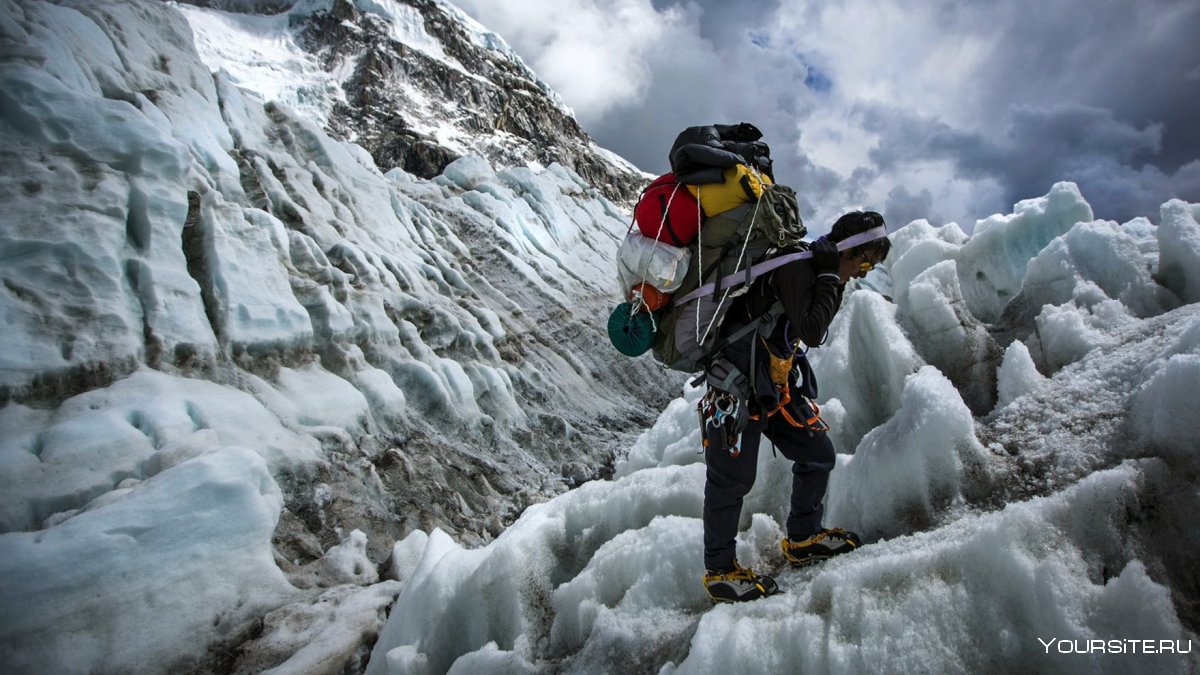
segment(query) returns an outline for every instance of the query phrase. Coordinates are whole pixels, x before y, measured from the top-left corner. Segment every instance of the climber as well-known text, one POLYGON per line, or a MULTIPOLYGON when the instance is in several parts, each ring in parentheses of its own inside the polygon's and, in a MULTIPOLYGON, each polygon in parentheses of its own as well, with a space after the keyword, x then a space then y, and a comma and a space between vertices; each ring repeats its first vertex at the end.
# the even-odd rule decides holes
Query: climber
POLYGON ((854 549, 861 544, 858 535, 840 528, 824 529, 822 503, 836 454, 814 402, 818 387, 805 355, 807 348, 820 346, 841 303, 844 286, 851 278, 861 278, 885 259, 890 249, 883 218, 877 213, 855 211, 838 218, 828 235, 811 244, 812 258, 797 260, 755 280, 749 292, 735 300, 720 332, 729 337, 758 319, 759 328, 726 344, 707 370, 708 391, 700 409, 711 413, 705 431, 706 480, 703 511, 705 587, 715 602, 748 601, 773 594, 778 588, 774 579, 740 566, 736 559, 736 538, 744 498, 755 482, 760 438, 764 434, 785 458, 792 462, 792 490, 785 538, 780 542, 784 558, 793 566, 804 566, 854 549), (727 427, 712 424, 715 416, 727 427))

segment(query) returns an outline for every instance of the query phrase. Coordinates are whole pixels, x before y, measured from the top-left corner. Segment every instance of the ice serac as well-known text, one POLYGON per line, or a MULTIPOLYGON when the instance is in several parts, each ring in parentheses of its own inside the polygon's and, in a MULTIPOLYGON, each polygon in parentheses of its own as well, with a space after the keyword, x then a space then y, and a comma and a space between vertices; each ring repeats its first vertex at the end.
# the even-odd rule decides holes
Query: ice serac
POLYGON ((149 672, 171 668, 193 668, 204 659, 207 646, 235 633, 249 631, 253 619, 296 594, 274 562, 270 540, 284 498, 258 454, 239 447, 216 449, 90 504, 83 512, 46 531, 2 534, 0 549, 0 661, 15 672, 149 672))
POLYGON ((918 353, 952 380, 973 412, 981 414, 991 410, 995 403, 996 382, 995 373, 1001 357, 1001 350, 984 325, 967 309, 959 283, 955 260, 945 260, 924 270, 909 285, 906 297, 908 311, 903 315, 918 353))
MULTIPOLYGON (((55 381, 40 376, 66 371, 94 384, 127 372, 138 362, 155 362, 165 354, 212 354, 216 346, 196 282, 190 276, 180 241, 188 208, 186 196, 191 159, 189 146, 174 134, 170 111, 182 106, 216 106, 210 79, 199 64, 176 63, 173 75, 168 62, 150 58, 155 46, 164 48, 172 33, 182 38, 187 26, 179 16, 164 17, 161 28, 146 38, 131 39, 142 58, 125 61, 112 38, 84 14, 64 7, 17 3, 6 8, 13 21, 6 21, 4 40, 27 48, 20 58, 9 54, 0 73, 0 156, 6 169, 0 179, 0 195, 7 207, 0 239, 5 254, 0 309, 6 323, 6 346, 0 357, 0 385, 6 390, 55 390, 55 381), (186 84, 193 77, 200 77, 198 89, 186 84)), ((125 41, 126 22, 118 18, 139 11, 129 5, 109 8, 115 21, 110 31, 125 41)))
POLYGON ((925 364, 896 321, 896 307, 874 292, 865 290, 848 296, 830 328, 826 344, 810 351, 809 355, 819 383, 819 400, 831 402, 827 406, 832 427, 831 437, 838 452, 851 454, 865 434, 889 418, 899 409, 905 378, 925 364))
POLYGON ((1092 211, 1075 184, 1063 182, 1055 185, 1045 197, 1022 201, 1017 204, 1013 214, 992 216, 977 223, 974 234, 957 255, 958 271, 964 298, 972 313, 981 321, 990 323, 998 320, 1005 306, 1020 289, 1028 261, 1054 238, 1067 231, 1078 222, 1093 221, 1092 211))
POLYGON ((1026 345, 1019 340, 1014 340, 1005 351, 1001 364, 997 371, 997 409, 1002 408, 1021 396, 1036 391, 1047 379, 1039 373, 1026 345))
POLYGON ((843 460, 831 478, 828 519, 871 539, 890 537, 932 527, 936 513, 944 513, 968 496, 977 500, 989 485, 989 460, 985 450, 975 437, 972 415, 952 383, 933 366, 926 366, 906 379, 899 409, 888 421, 872 430, 860 443, 853 456, 843 460))
MULTIPOLYGON (((397 539, 438 527, 468 546, 492 539, 527 506, 601 474, 618 450, 670 395, 649 363, 613 357, 602 324, 613 303, 610 264, 627 223, 618 200, 642 175, 591 144, 562 105, 498 42, 443 3, 300 3, 281 14, 245 15, 190 5, 139 1, 0 2, 0 257, 0 318, 6 329, 0 360, 0 528, 7 575, 18 581, 45 571, 43 603, 28 602, 13 583, 1 587, 5 635, 45 635, 22 645, 19 660, 33 670, 66 671, 86 662, 108 671, 142 671, 175 658, 195 670, 280 666, 293 637, 281 634, 252 643, 245 628, 270 612, 279 625, 310 622, 309 637, 323 633, 304 606, 325 602, 358 628, 329 638, 335 671, 357 661, 395 587, 376 583, 397 539), (99 625, 104 639, 60 613, 93 602, 61 555, 122 567, 128 554, 83 531, 140 504, 148 533, 170 523, 195 551, 213 550, 218 570, 230 541, 256 553, 233 591, 215 582, 180 585, 195 605, 175 621, 160 621, 156 603, 119 600, 124 618, 99 625), (394 58, 397 71, 415 75, 379 86, 434 107, 403 108, 411 119, 454 120, 449 137, 422 129, 421 137, 455 152, 415 173, 376 161, 408 141, 382 139, 390 126, 321 106, 342 97, 344 78, 394 58), (231 502, 209 514, 232 523, 265 504, 272 516, 232 539, 221 527, 184 528, 176 511, 148 498, 181 474, 200 480, 196 495, 230 493, 231 502), (265 475, 275 490, 262 504, 240 497, 224 473, 199 469, 230 453, 250 476, 265 475), (289 50, 326 21, 362 37, 341 42, 354 55, 289 50), (247 57, 247 67, 216 68, 199 57, 207 36, 247 57), (264 66, 282 87, 264 100, 253 74, 264 66), (324 55, 351 60, 331 73, 307 69, 324 55), (328 580, 373 592, 336 591, 321 601, 328 580), (260 574, 264 591, 239 593, 260 574), (353 127, 370 150, 345 140, 353 127), (68 549, 29 544, 70 539, 68 549), (132 647, 105 652, 99 643, 132 647)), ((137 547, 135 571, 173 580, 178 546, 137 547)), ((144 596, 105 576, 97 597, 144 596)), ((145 592, 173 611, 176 596, 151 583, 145 592)), ((313 664, 329 655, 308 650, 297 663, 313 664)))
POLYGON ((1019 292, 1004 309, 1002 319, 1004 324, 1028 328, 1042 307, 1049 304, 1057 305, 1075 301, 1081 304, 1096 305, 1098 299, 1118 300, 1129 314, 1139 317, 1154 316, 1177 306, 1179 302, 1170 290, 1153 282, 1149 266, 1135 236, 1115 223, 1107 221, 1078 222, 1067 232, 1051 241, 1029 261, 1027 272, 1019 292))
POLYGON ((1200 263, 1200 207, 1178 200, 1172 200, 1161 207, 1161 224, 1158 229, 1158 240, 1160 253, 1159 274, 1163 284, 1173 291, 1185 302, 1191 303, 1200 301, 1200 284, 1194 271, 1200 263))

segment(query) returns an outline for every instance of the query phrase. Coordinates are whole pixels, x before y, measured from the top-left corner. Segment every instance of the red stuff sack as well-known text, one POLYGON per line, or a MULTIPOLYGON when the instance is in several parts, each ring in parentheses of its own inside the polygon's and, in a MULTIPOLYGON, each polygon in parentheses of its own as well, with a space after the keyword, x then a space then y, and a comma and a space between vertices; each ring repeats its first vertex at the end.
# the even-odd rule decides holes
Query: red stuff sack
POLYGON ((667 173, 653 181, 644 191, 634 209, 634 218, 643 236, 684 249, 695 240, 704 218, 704 214, 697 200, 686 187, 678 182, 674 173, 667 173))

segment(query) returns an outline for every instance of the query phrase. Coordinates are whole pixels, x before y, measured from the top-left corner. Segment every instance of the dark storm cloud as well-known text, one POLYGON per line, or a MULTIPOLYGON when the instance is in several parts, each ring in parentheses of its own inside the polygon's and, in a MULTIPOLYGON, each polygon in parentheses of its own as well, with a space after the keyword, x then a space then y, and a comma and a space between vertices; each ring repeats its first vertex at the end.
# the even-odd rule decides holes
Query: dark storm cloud
POLYGON ((881 108, 865 113, 863 127, 879 135, 879 146, 869 154, 879 169, 903 176, 905 166, 931 160, 948 160, 957 167, 957 175, 975 180, 992 179, 1002 186, 1004 204, 1045 193, 1054 182, 1066 179, 1079 183, 1098 217, 1126 220, 1137 215, 1154 215, 1162 202, 1177 195, 1195 200, 1200 197, 1194 171, 1180 171, 1175 175, 1168 174, 1150 162, 1161 152, 1163 130, 1161 123, 1140 129, 1117 119, 1111 110, 1066 104, 1046 109, 1018 107, 1011 110, 1003 128, 994 133, 960 131, 941 122, 881 108))
POLYGON ((1155 161, 1169 173, 1200 156, 1200 126, 1195 122, 1200 96, 1200 3, 1189 0, 1156 0, 1096 3, 1083 0, 1050 3, 1027 0, 1013 3, 996 3, 984 13, 991 18, 974 28, 1001 31, 1008 46, 995 50, 981 73, 985 86, 979 88, 988 106, 997 111, 1020 105, 1047 107, 1056 102, 1067 102, 1111 111, 1115 117, 1138 129, 1162 124, 1162 147, 1155 161))
POLYGON ((941 220, 934 213, 933 195, 928 189, 923 189, 914 195, 905 186, 899 186, 892 189, 889 193, 882 212, 886 222, 893 225, 903 224, 920 219, 930 219, 941 220))
MULTIPOLYGON (((587 131, 599 142, 653 174, 668 171, 667 153, 676 135, 689 126, 750 121, 760 128, 776 153, 798 145, 796 90, 803 88, 809 71, 796 57, 775 50, 764 32, 764 19, 776 11, 779 2, 759 2, 750 13, 742 3, 718 2, 668 2, 655 0, 652 6, 661 11, 671 8, 691 12, 696 21, 696 33, 689 40, 662 43, 649 50, 645 57, 652 66, 648 85, 637 106, 624 107, 584 125, 587 131)), ((791 164, 790 156, 782 163, 776 155, 777 164, 791 164)))
POLYGON ((1189 164, 1200 158, 1200 126, 1195 121, 1200 102, 1200 8, 1200 3, 1154 1, 1133 3, 1025 2, 947 6, 942 27, 948 34, 993 32, 1001 41, 979 68, 972 93, 979 115, 969 131, 934 121, 914 123, 912 119, 880 123, 882 117, 914 117, 922 111, 874 110, 869 125, 888 127, 871 158, 885 167, 937 158, 953 160, 962 177, 996 179, 1008 202, 1043 194, 1055 180, 1076 180, 1098 216, 1122 220, 1138 215, 1156 216, 1158 205, 1173 196, 1200 202, 1199 168, 1189 164))
MULTIPOLYGON (((611 25, 614 60, 634 50, 644 76, 625 89, 632 94, 605 108, 574 103, 582 125, 599 143, 654 174, 667 170, 667 152, 677 132, 693 124, 751 121, 764 131, 776 163, 777 179, 798 187, 809 213, 825 220, 848 208, 887 208, 895 225, 907 218, 956 219, 969 229, 972 219, 1009 209, 1014 201, 1043 195, 1055 181, 1075 180, 1099 217, 1121 220, 1140 214, 1156 218, 1159 204, 1173 196, 1200 202, 1200 125, 1193 122, 1200 103, 1200 3, 1193 0, 1015 0, 1003 3, 954 0, 918 5, 880 1, 731 3, 724 0, 558 0, 569 5, 611 14, 640 4, 642 20, 671 21, 663 33, 639 42, 625 40, 634 29, 611 25)), ((547 33, 527 30, 537 14, 524 13, 512 23, 513 45, 535 67, 547 33)), ((504 25, 488 25, 508 38, 504 25)))

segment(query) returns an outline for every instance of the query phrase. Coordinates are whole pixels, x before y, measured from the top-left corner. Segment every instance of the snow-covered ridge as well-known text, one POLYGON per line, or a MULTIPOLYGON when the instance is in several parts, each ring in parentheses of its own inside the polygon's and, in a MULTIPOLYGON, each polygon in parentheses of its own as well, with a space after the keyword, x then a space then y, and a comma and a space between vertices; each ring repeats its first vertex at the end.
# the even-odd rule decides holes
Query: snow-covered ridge
POLYGON ((239 87, 292 108, 341 139, 366 146, 381 169, 399 167, 422 177, 431 178, 456 157, 473 154, 488 158, 496 166, 526 165, 538 168, 558 161, 584 176, 610 198, 622 204, 640 189, 644 176, 629 163, 599 148, 583 133, 559 95, 535 75, 502 38, 482 26, 454 6, 444 2, 406 3, 395 0, 305 0, 276 15, 245 14, 177 4, 191 25, 201 57, 213 71, 224 70, 239 87))

